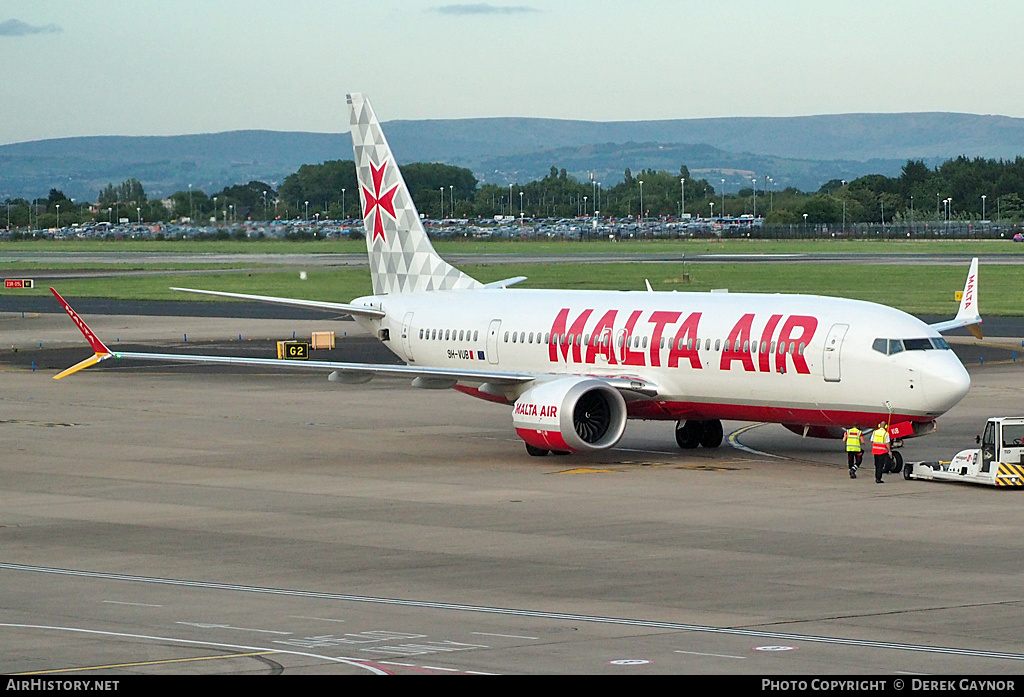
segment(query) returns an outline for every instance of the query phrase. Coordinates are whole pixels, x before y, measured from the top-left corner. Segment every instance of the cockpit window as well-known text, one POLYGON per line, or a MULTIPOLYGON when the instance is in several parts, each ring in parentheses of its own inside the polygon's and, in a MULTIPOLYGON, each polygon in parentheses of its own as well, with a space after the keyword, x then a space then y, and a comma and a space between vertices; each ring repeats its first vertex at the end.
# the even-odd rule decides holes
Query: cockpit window
POLYGON ((947 342, 939 336, 934 338, 890 339, 879 338, 874 340, 872 347, 874 350, 887 355, 893 355, 901 352, 905 350, 910 351, 930 350, 934 349, 943 350, 949 350, 950 348, 947 342))
POLYGON ((930 340, 926 338, 920 338, 916 339, 904 339, 903 342, 904 348, 909 351, 912 350, 931 350, 933 347, 930 340))

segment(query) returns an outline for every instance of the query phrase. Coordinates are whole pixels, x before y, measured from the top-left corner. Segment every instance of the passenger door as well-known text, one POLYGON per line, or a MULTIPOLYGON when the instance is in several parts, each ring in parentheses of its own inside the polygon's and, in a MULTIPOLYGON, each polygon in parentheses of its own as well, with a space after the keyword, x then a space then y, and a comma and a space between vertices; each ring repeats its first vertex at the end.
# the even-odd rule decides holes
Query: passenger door
POLYGON ((823 372, 824 380, 828 382, 841 382, 841 371, 840 364, 842 343, 849 328, 848 324, 834 324, 830 330, 825 341, 823 353, 823 372))

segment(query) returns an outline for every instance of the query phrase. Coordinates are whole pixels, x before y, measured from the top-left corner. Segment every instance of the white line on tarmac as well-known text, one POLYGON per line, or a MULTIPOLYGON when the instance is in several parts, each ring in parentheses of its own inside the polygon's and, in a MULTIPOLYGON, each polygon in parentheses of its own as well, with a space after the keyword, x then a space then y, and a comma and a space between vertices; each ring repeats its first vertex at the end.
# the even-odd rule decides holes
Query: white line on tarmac
POLYGON ((691 655, 702 656, 717 657, 737 659, 744 659, 747 657, 741 656, 729 655, 710 653, 691 652, 689 651, 675 650, 674 653, 686 654, 691 655))
POLYGON ((181 644, 200 646, 208 646, 240 650, 261 651, 307 657, 344 664, 363 669, 378 675, 387 675, 386 671, 381 670, 355 659, 328 656, 310 653, 255 646, 239 645, 216 642, 188 640, 164 636, 137 635, 128 633, 93 630, 71 627, 5 623, 0 623, 0 627, 23 629, 51 630, 93 635, 156 641, 162 641, 181 644))
MULTIPOLYGON (((802 642, 980 658, 988 658, 1024 662, 1024 654, 1020 653, 902 643, 724 627, 624 618, 450 603, 355 595, 220 583, 75 570, 6 563, 0 563, 0 569, 108 580, 259 594, 321 599, 350 602, 521 617, 525 617, 624 626, 665 629, 686 632, 775 639, 791 642, 802 642)), ((236 648, 271 650, 259 647, 224 645, 236 648)), ((0 624, 0 626, 19 627, 28 625, 0 624)), ((212 646, 212 642, 194 642, 212 646)), ((348 659, 336 659, 344 663, 348 659)), ((365 666, 353 661, 353 665, 365 666)), ((74 630, 85 632, 92 630, 74 630)))

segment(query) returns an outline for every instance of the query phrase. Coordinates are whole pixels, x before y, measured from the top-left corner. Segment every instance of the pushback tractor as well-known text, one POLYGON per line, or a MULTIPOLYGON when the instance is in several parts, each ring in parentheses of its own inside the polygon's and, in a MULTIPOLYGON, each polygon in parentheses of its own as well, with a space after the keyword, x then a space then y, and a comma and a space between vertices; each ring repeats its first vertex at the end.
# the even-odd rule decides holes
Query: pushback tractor
POLYGON ((964 450, 958 453, 948 462, 906 462, 903 468, 904 478, 912 479, 960 482, 991 486, 1024 488, 1024 417, 993 417, 988 420, 983 435, 975 439, 980 448, 964 450))

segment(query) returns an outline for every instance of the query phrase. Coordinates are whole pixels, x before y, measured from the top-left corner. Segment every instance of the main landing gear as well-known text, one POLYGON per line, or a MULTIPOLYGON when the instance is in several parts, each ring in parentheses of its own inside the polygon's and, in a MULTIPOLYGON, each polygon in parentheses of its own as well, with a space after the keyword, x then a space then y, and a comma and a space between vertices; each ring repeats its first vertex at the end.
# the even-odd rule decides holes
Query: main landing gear
POLYGON ((716 448, 721 445, 724 435, 723 427, 720 420, 697 421, 690 420, 677 422, 676 426, 675 435, 678 446, 682 449, 694 449, 699 446, 707 448, 716 448))

